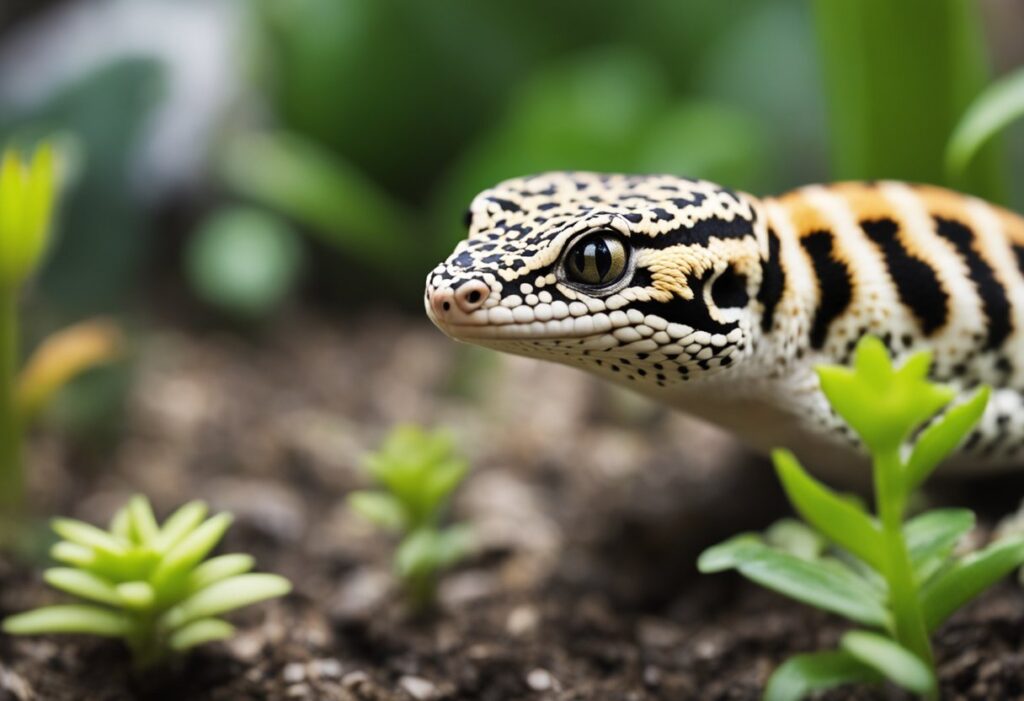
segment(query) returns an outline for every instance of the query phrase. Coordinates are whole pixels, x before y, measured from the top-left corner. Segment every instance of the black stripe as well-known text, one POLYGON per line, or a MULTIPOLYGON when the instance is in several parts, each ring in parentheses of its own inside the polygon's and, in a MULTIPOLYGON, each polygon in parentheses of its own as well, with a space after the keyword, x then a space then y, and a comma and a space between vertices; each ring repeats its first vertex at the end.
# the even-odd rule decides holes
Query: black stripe
POLYGON ((1016 244, 1012 244, 1012 249, 1019 269, 1024 275, 1024 246, 1016 244))
POLYGON ((669 302, 650 301, 632 304, 631 308, 636 309, 645 315, 652 314, 668 321, 690 326, 695 329, 715 333, 727 334, 738 326, 738 322, 724 324, 712 318, 704 300, 703 290, 713 272, 709 270, 698 278, 690 278, 689 283, 694 296, 692 300, 687 300, 675 295, 669 302))
POLYGON ((898 235, 899 227, 892 219, 884 218, 876 220, 865 220, 860 223, 862 230, 881 250, 890 276, 896 287, 901 301, 916 317, 924 333, 930 336, 947 323, 949 315, 949 295, 943 288, 934 269, 924 261, 910 254, 898 235))
POLYGON ((711 218, 695 222, 692 227, 681 226, 651 238, 636 235, 633 239, 640 247, 661 250, 678 244, 707 246, 712 237, 720 239, 741 238, 754 235, 752 222, 738 216, 730 220, 711 218))
POLYGON ((967 266, 971 278, 974 283, 982 303, 983 310, 988 320, 988 335, 984 346, 984 350, 993 350, 1002 345, 1012 330, 1010 305, 1006 291, 996 278, 993 270, 973 246, 974 234, 970 228, 960 222, 942 217, 934 217, 937 233, 952 243, 967 266))
POLYGON ((811 233, 801 238, 800 242, 810 257, 817 280, 820 297, 811 328, 810 339, 813 348, 820 349, 824 346, 830 324, 846 310, 852 301, 853 289, 851 273, 847 265, 833 256, 833 236, 830 232, 822 230, 811 233))
POLYGON ((768 235, 769 255, 763 266, 761 284, 756 298, 763 308, 761 322, 762 330, 766 333, 770 331, 773 325, 775 310, 783 294, 785 283, 785 272, 781 266, 780 255, 780 242, 775 232, 769 228, 768 235))

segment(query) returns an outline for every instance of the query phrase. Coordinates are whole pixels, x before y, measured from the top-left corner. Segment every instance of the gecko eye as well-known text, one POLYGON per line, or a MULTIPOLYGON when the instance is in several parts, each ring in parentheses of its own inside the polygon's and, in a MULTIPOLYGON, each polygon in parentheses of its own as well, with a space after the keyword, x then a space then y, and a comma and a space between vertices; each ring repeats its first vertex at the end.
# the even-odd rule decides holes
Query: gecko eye
POLYGON ((614 231, 597 231, 584 237, 573 245, 568 252, 563 264, 566 279, 579 284, 596 287, 609 285, 619 280, 627 269, 628 257, 626 247, 621 237, 614 231))

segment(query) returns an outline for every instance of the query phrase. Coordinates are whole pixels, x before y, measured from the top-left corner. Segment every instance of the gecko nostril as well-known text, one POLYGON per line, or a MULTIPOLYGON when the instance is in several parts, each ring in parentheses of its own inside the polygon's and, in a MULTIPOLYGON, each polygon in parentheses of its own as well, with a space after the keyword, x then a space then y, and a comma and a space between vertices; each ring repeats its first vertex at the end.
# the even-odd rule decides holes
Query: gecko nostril
POLYGON ((480 307, 488 297, 490 293, 490 289, 482 280, 467 280, 459 286, 455 293, 455 302, 462 311, 468 314, 480 308, 480 307))
POLYGON ((446 312, 450 310, 451 306, 450 302, 446 301, 442 304, 442 309, 446 312))

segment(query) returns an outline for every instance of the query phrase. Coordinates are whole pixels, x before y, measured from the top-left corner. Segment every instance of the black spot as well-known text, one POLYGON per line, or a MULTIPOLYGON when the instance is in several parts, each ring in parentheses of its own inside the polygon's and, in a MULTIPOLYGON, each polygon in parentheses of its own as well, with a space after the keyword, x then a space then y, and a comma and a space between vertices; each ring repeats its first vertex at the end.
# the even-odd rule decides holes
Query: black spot
POLYGON ((745 307, 749 301, 749 296, 746 288, 747 282, 747 277, 739 273, 734 268, 729 267, 712 283, 712 299, 716 306, 721 309, 726 308, 745 307))
POLYGON ((466 229, 470 228, 472 223, 472 219, 473 215, 471 210, 467 209, 464 213, 463 218, 463 224, 466 229))
POLYGON ((781 266, 780 255, 780 242, 775 232, 769 228, 768 235, 769 255, 763 266, 761 284, 756 298, 763 308, 761 320, 762 330, 766 333, 770 331, 773 325, 775 310, 782 297, 785 284, 785 272, 781 266))
POLYGON ((1014 253, 1017 265, 1021 272, 1024 273, 1024 246, 1015 244, 1012 245, 1013 254, 1014 253))
POLYGON ((545 202, 537 205, 536 209, 542 211, 546 211, 554 208, 558 206, 558 203, 554 202, 545 202))
POLYGON ((668 221, 672 219, 673 215, 666 210, 660 207, 656 207, 651 210, 655 216, 657 220, 664 221, 668 221))
POLYGON ((824 345, 830 324, 846 311, 852 300, 853 289, 851 276, 847 265, 833 256, 833 235, 827 231, 816 231, 800 239, 801 244, 811 258, 820 293, 820 300, 814 316, 810 333, 810 343, 816 349, 821 349, 824 345))
POLYGON ((509 200, 493 197, 487 197, 488 200, 498 205, 503 211, 514 212, 520 212, 521 208, 519 205, 509 200))
POLYGON ((947 324, 949 313, 949 295, 943 288, 933 268, 922 260, 912 255, 900 239, 898 224, 891 219, 882 219, 861 221, 860 226, 870 240, 876 244, 882 252, 890 277, 896 286, 901 302, 913 313, 925 334, 930 336, 947 324))
POLYGON ((669 201, 675 206, 680 209, 683 209, 687 207, 695 207, 701 205, 706 199, 706 195, 698 192, 693 192, 689 198, 671 198, 669 201))
POLYGON ((636 213, 627 213, 622 215, 626 220, 632 223, 640 223, 643 219, 643 215, 636 213))
POLYGON ((988 350, 997 349, 1012 332, 1011 310, 1006 291, 996 278, 993 270, 973 246, 974 236, 972 231, 960 222, 935 216, 936 229, 938 234, 952 243, 967 266, 971 278, 975 285, 982 303, 983 310, 988 320, 988 332, 984 348, 988 350))

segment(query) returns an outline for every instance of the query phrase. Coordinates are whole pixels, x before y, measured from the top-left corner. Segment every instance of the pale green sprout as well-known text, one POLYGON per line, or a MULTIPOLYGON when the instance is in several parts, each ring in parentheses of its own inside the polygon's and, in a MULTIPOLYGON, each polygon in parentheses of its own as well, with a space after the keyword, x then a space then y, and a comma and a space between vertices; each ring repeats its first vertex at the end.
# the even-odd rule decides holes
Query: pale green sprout
POLYGON ((43 577, 53 587, 89 602, 45 607, 7 617, 2 630, 11 634, 83 633, 123 639, 131 651, 137 667, 144 669, 164 661, 171 653, 182 652, 203 643, 230 637, 235 629, 219 616, 239 608, 288 593, 292 587, 286 578, 273 574, 250 573, 255 561, 247 554, 227 554, 206 559, 228 528, 233 518, 225 512, 207 518, 207 506, 200 501, 185 504, 159 526, 146 497, 136 495, 114 517, 107 531, 75 519, 55 518, 52 529, 62 538, 51 550, 52 557, 65 565, 48 569, 43 577))
POLYGON ((404 583, 415 607, 425 606, 433 599, 439 574, 456 563, 468 553, 472 545, 472 534, 466 524, 443 526, 442 520, 452 493, 467 475, 468 462, 455 456, 452 438, 443 432, 429 433, 416 426, 400 426, 393 431, 378 451, 367 458, 365 467, 382 489, 357 491, 348 497, 351 507, 374 524, 402 536, 394 560, 397 573, 404 583))
POLYGON ((773 675, 764 694, 768 701, 796 701, 815 691, 846 683, 890 681, 925 698, 937 698, 937 685, 929 634, 962 606, 1024 562, 1024 536, 1002 537, 980 551, 961 557, 953 554, 958 543, 975 524, 974 514, 964 509, 939 509, 905 520, 908 497, 967 436, 982 417, 990 393, 986 386, 961 403, 953 404, 954 391, 926 379, 931 359, 929 353, 916 353, 895 369, 881 340, 866 336, 857 346, 853 368, 826 366, 817 368, 822 390, 840 417, 856 432, 872 456, 876 514, 870 514, 859 502, 840 494, 811 477, 791 453, 778 449, 773 455, 777 473, 791 503, 808 526, 784 520, 763 534, 743 533, 702 553, 697 566, 705 573, 734 569, 761 585, 808 604, 837 614, 874 630, 849 632, 842 637, 838 650, 798 655, 785 662, 773 675))

